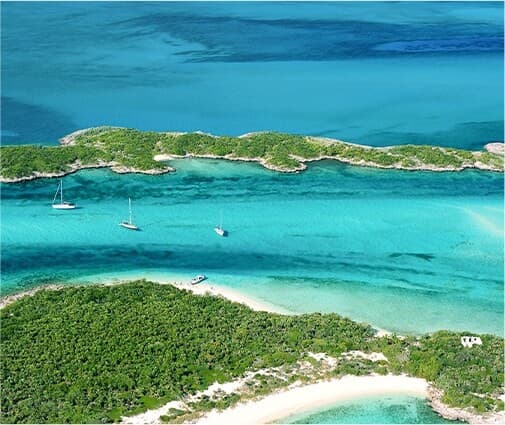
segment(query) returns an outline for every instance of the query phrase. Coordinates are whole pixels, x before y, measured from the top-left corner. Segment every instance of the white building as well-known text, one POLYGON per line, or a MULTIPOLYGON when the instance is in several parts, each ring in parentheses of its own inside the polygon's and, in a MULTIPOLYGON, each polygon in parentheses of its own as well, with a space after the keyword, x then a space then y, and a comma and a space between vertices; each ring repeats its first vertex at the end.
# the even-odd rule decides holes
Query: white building
POLYGON ((482 345, 482 342, 480 337, 467 336, 463 336, 462 338, 461 336, 461 344, 465 347, 471 347, 476 344, 478 345, 482 345))

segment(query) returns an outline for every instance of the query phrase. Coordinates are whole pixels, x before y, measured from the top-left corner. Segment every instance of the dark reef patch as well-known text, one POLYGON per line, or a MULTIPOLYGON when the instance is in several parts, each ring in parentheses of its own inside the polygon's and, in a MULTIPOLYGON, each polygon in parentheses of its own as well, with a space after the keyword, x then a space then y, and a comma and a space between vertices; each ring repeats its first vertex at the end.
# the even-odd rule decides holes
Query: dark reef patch
POLYGON ((17 145, 31 143, 35 140, 39 143, 44 144, 58 144, 58 139, 76 130, 78 127, 69 117, 61 113, 46 107, 40 105, 25 103, 17 100, 11 97, 1 96, 1 118, 2 132, 8 131, 8 135, 2 134, 1 141, 2 144, 15 144, 17 145), (44 140, 41 140, 41 135, 44 135, 44 140))
POLYGON ((417 258, 422 259, 429 262, 430 261, 435 258, 435 255, 426 253, 393 253, 388 256, 392 258, 397 258, 403 256, 408 256, 417 258))

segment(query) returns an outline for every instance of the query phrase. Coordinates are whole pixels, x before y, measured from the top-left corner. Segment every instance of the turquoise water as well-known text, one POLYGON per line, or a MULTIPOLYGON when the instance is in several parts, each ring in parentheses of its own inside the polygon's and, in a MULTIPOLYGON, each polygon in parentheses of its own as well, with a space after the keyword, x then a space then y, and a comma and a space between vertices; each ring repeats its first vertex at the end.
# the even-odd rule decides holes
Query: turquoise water
MULTIPOLYGON (((326 136, 378 146, 406 143, 431 144, 479 149, 487 142, 504 139, 503 3, 497 2, 228 3, 75 2, 31 3, 1 2, 1 144, 56 143, 58 138, 76 129, 99 125, 115 125, 155 130, 203 131, 235 135, 257 130, 272 130, 326 136)), ((321 161, 299 175, 278 175, 255 165, 199 160, 173 161, 179 172, 162 176, 120 175, 104 170, 81 171, 64 179, 65 195, 81 207, 73 211, 55 211, 49 206, 58 182, 46 179, 21 184, 1 185, 1 289, 3 295, 49 282, 78 283, 140 277, 181 280, 205 272, 212 284, 221 284, 290 312, 336 312, 392 331, 415 333, 447 329, 503 334, 504 226, 503 177, 498 174, 471 171, 439 174, 368 170, 321 161), (129 232, 117 226, 127 215, 130 195, 140 232, 129 232), (222 213, 229 238, 218 238, 212 230, 222 213)), ((424 401, 405 396, 356 401, 297 418, 308 423, 441 423, 424 401)))
POLYGON ((215 133, 236 135, 256 130, 273 130, 334 137, 367 144, 426 143, 477 148, 492 140, 503 140, 503 98, 504 82, 503 47, 503 5, 499 2, 457 3, 333 2, 313 3, 211 3, 85 2, 27 3, 3 2, 2 7, 1 57, 2 127, 3 143, 55 143, 58 138, 76 129, 105 124, 157 130, 201 130, 215 133))
POLYGON ((424 399, 408 396, 386 396, 378 398, 367 398, 340 403, 336 405, 317 412, 308 412, 304 414, 289 418, 281 423, 298 424, 423 424, 462 423, 457 421, 449 421, 442 418, 432 411, 424 399))
POLYGON ((5 293, 41 283, 71 279, 90 280, 100 274, 187 276, 204 273, 214 282, 233 288, 292 312, 333 311, 389 330, 417 333, 443 328, 503 334, 503 180, 501 174, 469 171, 458 173, 396 172, 355 168, 328 162, 313 164, 305 173, 284 175, 268 171, 257 165, 209 160, 180 160, 173 162, 178 172, 162 176, 118 175, 106 170, 83 171, 64 178, 65 197, 82 207, 73 211, 56 211, 49 207, 58 181, 46 179, 20 184, 2 185, 1 237, 2 241, 2 289, 5 293), (118 223, 128 215, 128 196, 132 198, 135 221, 143 230, 136 233, 119 228, 118 223), (213 231, 221 213, 230 237, 220 239, 213 231))

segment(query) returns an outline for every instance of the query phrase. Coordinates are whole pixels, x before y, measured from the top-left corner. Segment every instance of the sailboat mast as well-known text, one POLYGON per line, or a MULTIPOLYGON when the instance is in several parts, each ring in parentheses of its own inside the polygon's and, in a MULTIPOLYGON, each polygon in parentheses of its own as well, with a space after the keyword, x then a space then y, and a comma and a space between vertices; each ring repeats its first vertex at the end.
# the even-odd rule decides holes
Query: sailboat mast
POLYGON ((63 204, 63 180, 60 180, 60 204, 63 204))
POLYGON ((52 202, 54 206, 60 187, 60 183, 58 183, 57 190, 55 193, 53 200, 53 202, 52 202))
POLYGON ((129 198, 129 223, 132 224, 132 215, 131 202, 131 198, 129 198))

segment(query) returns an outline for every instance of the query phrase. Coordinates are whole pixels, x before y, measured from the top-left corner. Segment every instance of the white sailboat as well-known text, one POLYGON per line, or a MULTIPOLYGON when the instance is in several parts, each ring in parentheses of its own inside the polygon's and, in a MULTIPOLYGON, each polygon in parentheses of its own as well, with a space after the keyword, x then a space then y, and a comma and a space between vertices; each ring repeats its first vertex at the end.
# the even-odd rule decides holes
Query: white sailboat
POLYGON ((132 230, 139 230, 139 226, 138 228, 132 221, 132 213, 131 202, 131 198, 129 198, 129 221, 122 221, 119 225, 127 229, 132 230))
POLYGON ((75 209, 76 207, 77 206, 73 203, 64 201, 63 198, 63 180, 60 180, 57 190, 53 199, 52 208, 57 209, 64 209, 62 210, 75 209), (59 192, 60 194, 60 202, 56 204, 56 199, 58 195, 59 192))
POLYGON ((222 211, 220 217, 220 223, 218 226, 214 227, 214 232, 215 230, 216 234, 222 237, 227 236, 227 231, 223 229, 222 224, 222 211))

